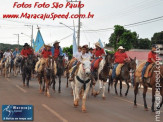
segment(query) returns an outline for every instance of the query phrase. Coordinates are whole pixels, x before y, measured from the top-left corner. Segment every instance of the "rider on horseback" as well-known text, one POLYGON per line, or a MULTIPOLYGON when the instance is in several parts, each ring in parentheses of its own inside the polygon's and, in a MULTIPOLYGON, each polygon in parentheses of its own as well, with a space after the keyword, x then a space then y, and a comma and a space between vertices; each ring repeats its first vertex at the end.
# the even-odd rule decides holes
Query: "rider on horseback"
POLYGON ((8 48, 7 50, 3 55, 3 59, 2 63, 4 63, 8 57, 12 57, 12 54, 8 48))
POLYGON ((116 75, 116 69, 119 63, 120 64, 124 64, 126 60, 127 62, 128 58, 128 57, 124 50, 126 49, 121 46, 117 49, 119 50, 114 54, 114 59, 115 57, 114 62, 115 62, 114 65, 112 73, 112 77, 113 81, 117 80, 115 79, 116 75))
POLYGON ((63 56, 62 48, 59 46, 59 43, 61 42, 55 41, 52 48, 51 49, 52 55, 54 58, 55 59, 59 58, 57 57, 59 56, 63 56))
POLYGON ((93 58, 95 58, 92 62, 92 69, 97 69, 100 62, 103 58, 101 57, 105 56, 105 52, 103 48, 102 49, 99 42, 98 42, 96 43, 95 44, 96 47, 93 51, 93 58))
POLYGON ((27 44, 29 43, 25 43, 23 47, 24 47, 21 52, 21 54, 23 57, 23 59, 21 63, 21 69, 24 64, 24 62, 25 58, 29 57, 27 56, 30 55, 34 54, 32 48, 29 48, 31 47, 27 44))
POLYGON ((81 61, 82 61, 83 57, 85 59, 86 58, 90 58, 90 56, 87 52, 86 54, 87 50, 87 47, 85 46, 82 47, 82 52, 77 54, 76 56, 75 54, 75 58, 76 58, 78 62, 77 62, 76 66, 73 67, 73 71, 72 71, 70 76, 69 81, 73 81, 74 80, 74 76, 76 69, 78 69, 79 66, 81 61))
POLYGON ((143 78, 144 80, 144 75, 146 70, 148 66, 149 65, 156 62, 156 51, 155 53, 156 49, 156 45, 152 45, 152 49, 148 54, 148 60, 145 65, 142 71, 142 78, 141 76, 140 81, 144 81, 143 78))

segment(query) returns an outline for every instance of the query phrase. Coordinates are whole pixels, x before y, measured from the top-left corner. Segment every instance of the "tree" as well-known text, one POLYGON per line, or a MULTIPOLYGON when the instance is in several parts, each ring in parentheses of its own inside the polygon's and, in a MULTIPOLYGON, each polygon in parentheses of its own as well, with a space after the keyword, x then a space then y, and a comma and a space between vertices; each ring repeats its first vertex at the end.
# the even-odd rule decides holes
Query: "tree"
POLYGON ((152 44, 163 44, 163 30, 162 32, 154 33, 153 37, 151 39, 152 44))
POLYGON ((63 48, 63 52, 67 54, 68 54, 69 59, 71 59, 73 54, 73 46, 71 45, 72 46, 63 48))
POLYGON ((151 47, 151 41, 147 38, 143 39, 142 38, 138 39, 138 41, 139 47, 137 48, 142 49, 150 49, 151 47))
POLYGON ((114 51, 115 49, 116 51, 119 46, 123 46, 126 50, 130 50, 132 48, 137 46, 138 44, 137 39, 138 41, 138 36, 136 32, 131 32, 130 30, 124 29, 124 27, 119 25, 115 25, 114 27, 114 31, 111 35, 109 39, 109 44, 107 45, 114 47, 114 51))

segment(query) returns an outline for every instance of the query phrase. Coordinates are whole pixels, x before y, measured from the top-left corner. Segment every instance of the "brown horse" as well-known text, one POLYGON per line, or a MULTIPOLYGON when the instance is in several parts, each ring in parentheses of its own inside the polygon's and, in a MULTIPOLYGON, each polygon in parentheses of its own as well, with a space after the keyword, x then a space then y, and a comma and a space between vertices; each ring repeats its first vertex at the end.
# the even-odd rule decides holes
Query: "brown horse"
POLYGON ((138 92, 138 88, 139 84, 142 84, 144 86, 143 91, 144 108, 147 112, 148 109, 146 101, 146 94, 149 86, 150 87, 152 88, 152 106, 151 108, 152 112, 155 112, 154 106, 155 100, 155 95, 156 91, 158 93, 160 92, 161 97, 162 95, 162 102, 161 100, 160 105, 158 105, 156 110, 159 110, 161 107, 163 103, 163 87, 162 89, 163 85, 163 65, 158 65, 156 66, 155 66, 152 72, 152 74, 150 78, 150 83, 145 82, 147 81, 141 82, 139 81, 139 77, 135 77, 135 84, 134 91, 135 97, 134 102, 135 108, 137 105, 136 96, 138 92))
MULTIPOLYGON (((122 96, 122 81, 124 80, 127 86, 127 90, 126 91, 125 96, 127 96, 129 89, 130 85, 129 87, 130 73, 131 68, 134 72, 136 69, 136 56, 134 59, 130 58, 130 61, 125 63, 122 67, 120 73, 120 75, 118 76, 116 76, 116 80, 114 85, 115 89, 115 93, 118 94, 117 89, 117 85, 119 79, 120 82, 120 96, 122 96)), ((113 82, 112 77, 108 77, 110 78, 109 81, 108 91, 109 91, 110 83, 112 86, 113 82)))
POLYGON ((71 68, 75 65, 76 59, 74 58, 72 58, 68 63, 65 69, 67 81, 66 87, 68 87, 68 85, 69 79, 68 81, 70 73, 71 72, 69 72, 71 68))

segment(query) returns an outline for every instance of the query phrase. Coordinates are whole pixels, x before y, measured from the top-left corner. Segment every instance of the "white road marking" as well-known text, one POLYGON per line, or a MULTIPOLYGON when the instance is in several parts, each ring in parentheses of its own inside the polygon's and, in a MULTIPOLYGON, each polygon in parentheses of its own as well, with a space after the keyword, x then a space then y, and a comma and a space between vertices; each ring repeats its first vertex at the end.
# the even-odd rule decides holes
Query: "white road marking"
POLYGON ((55 111, 47 106, 48 105, 43 104, 41 105, 53 114, 59 119, 64 122, 68 122, 69 121, 64 118, 59 114, 55 111))
POLYGON ((16 85, 16 87, 25 93, 28 92, 26 90, 22 88, 18 85, 16 85))

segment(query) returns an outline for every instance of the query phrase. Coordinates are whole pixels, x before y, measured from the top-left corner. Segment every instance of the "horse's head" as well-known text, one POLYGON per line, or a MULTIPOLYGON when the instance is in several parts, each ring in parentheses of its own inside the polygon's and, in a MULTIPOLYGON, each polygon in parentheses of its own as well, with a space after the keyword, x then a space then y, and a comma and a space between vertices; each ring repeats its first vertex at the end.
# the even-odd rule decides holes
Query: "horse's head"
POLYGON ((56 58, 57 67, 62 68, 64 68, 64 56, 58 56, 57 60, 56 58))
POLYGON ((105 57, 106 65, 110 67, 112 67, 112 66, 114 62, 114 55, 109 53, 107 53, 107 55, 105 57))
POLYGON ((130 57, 129 68, 132 69, 134 72, 136 69, 136 56, 133 60, 130 56, 129 59, 130 57))
POLYGON ((82 69, 82 73, 84 73, 87 77, 90 76, 91 72, 91 64, 90 59, 83 59, 81 62, 82 69))

